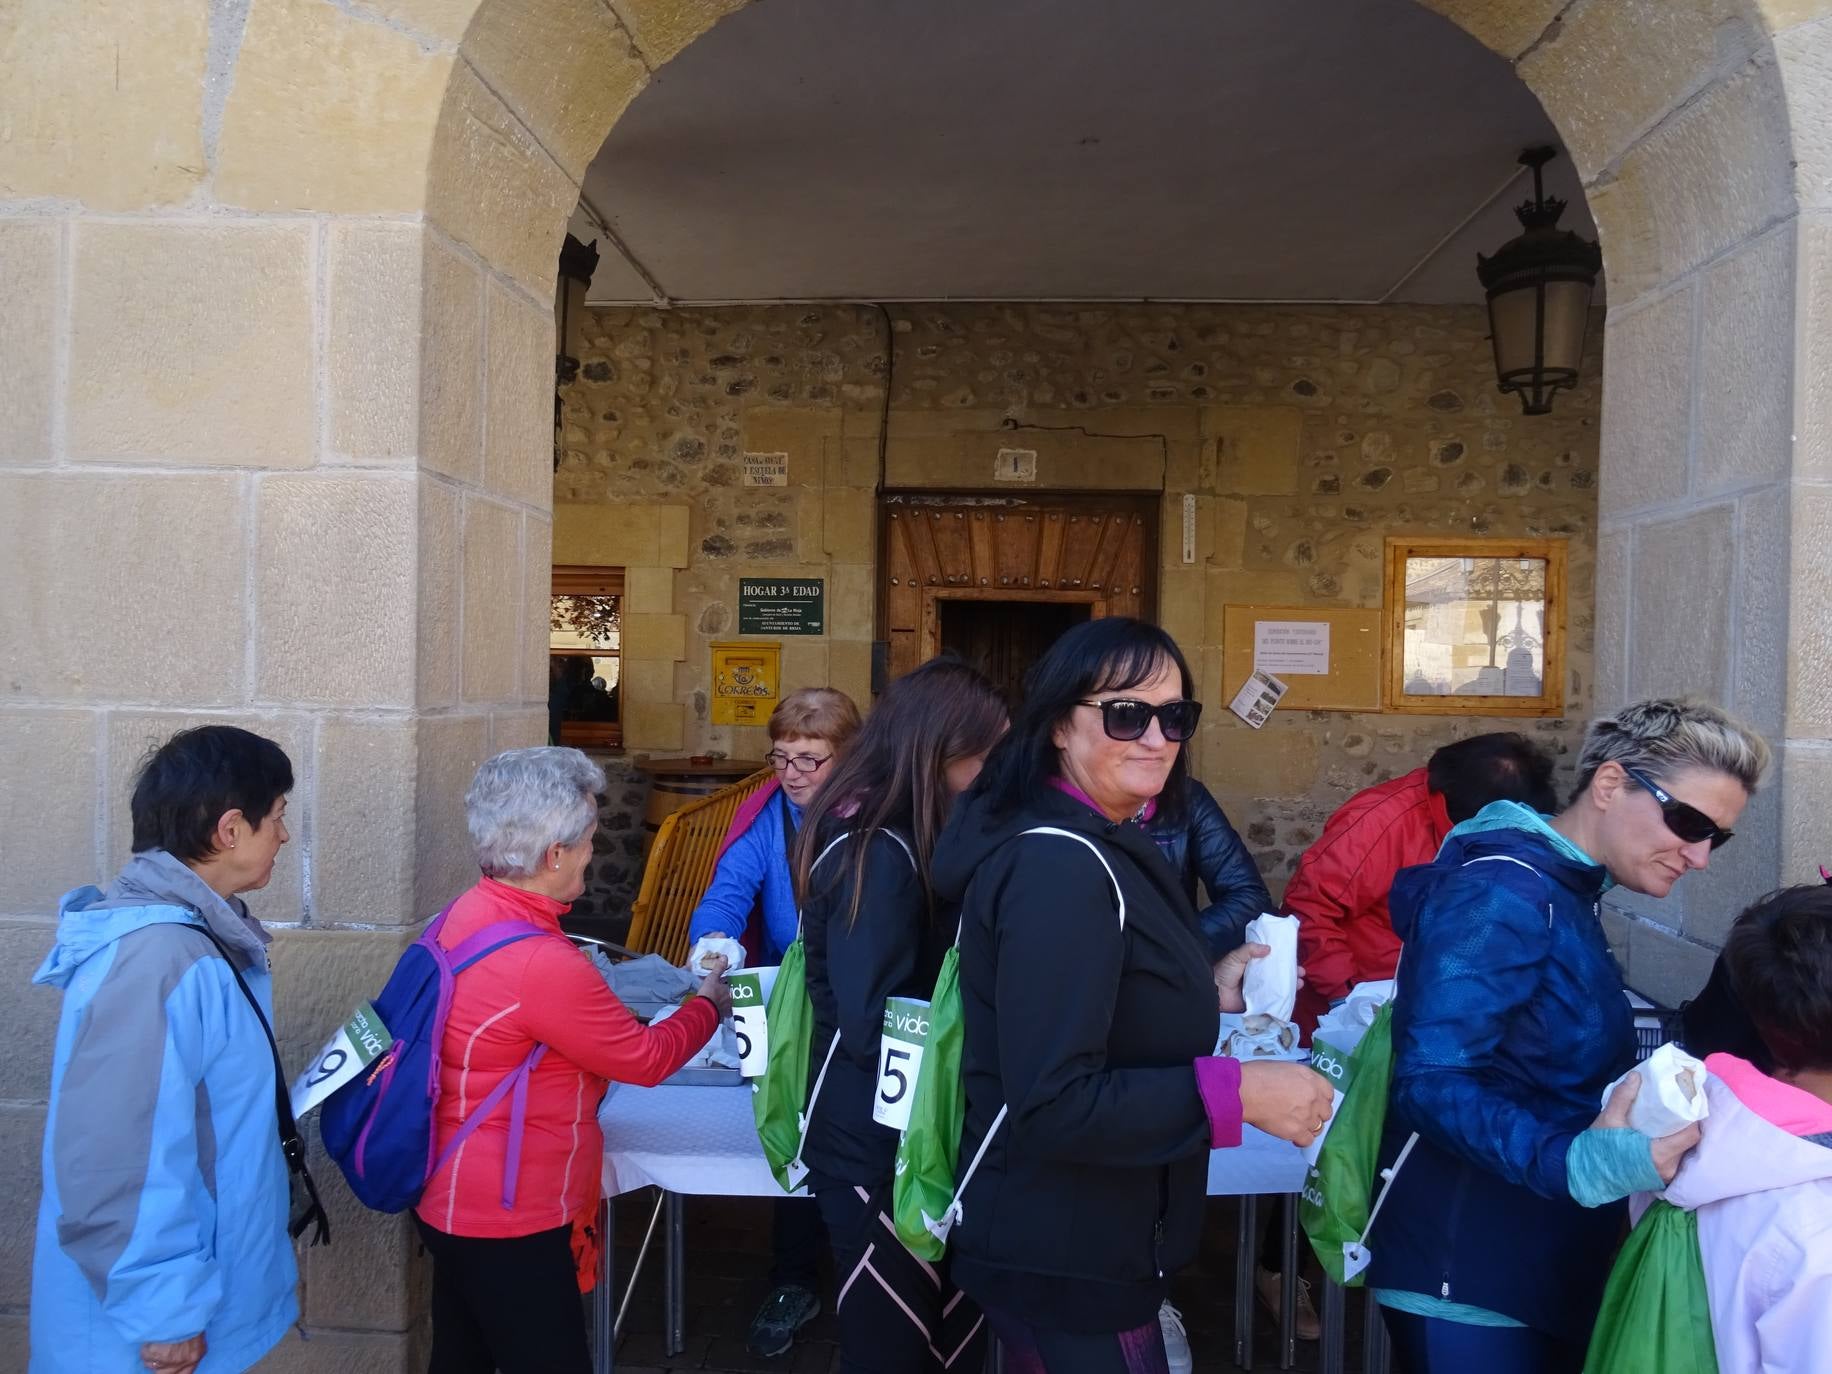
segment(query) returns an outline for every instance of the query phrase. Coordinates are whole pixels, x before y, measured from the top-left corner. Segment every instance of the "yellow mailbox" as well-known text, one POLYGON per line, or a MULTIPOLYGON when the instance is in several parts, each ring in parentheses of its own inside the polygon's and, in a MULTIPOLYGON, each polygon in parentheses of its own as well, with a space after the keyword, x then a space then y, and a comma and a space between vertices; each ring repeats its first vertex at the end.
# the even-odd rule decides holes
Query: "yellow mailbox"
POLYGON ((780 668, 781 646, 779 642, 738 641, 712 643, 712 724, 717 725, 765 725, 779 700, 781 683, 780 668))

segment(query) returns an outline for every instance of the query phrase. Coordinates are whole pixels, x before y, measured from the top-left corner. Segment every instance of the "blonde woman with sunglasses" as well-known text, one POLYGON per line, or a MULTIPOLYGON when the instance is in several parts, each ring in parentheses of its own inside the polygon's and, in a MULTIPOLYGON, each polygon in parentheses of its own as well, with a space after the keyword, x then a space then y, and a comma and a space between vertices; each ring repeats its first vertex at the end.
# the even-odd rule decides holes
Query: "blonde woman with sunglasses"
POLYGON ((1395 1065, 1383 1163, 1394 1160, 1414 1134, 1372 1236, 1369 1284, 1384 1309, 1398 1369, 1418 1374, 1481 1369, 1499 1374, 1580 1371, 1631 1191, 1656 1191, 1672 1179, 1699 1128, 1652 1140, 1626 1126, 1634 1079, 1596 1113, 1605 1087, 1635 1062, 1635 1036, 1621 978, 1600 924, 1601 902, 1614 886, 1658 900, 1725 843, 1769 762, 1769 747, 1750 729, 1710 704, 1657 699, 1593 722, 1580 757, 1577 788, 1565 810, 1548 818, 1514 801, 1495 802, 1451 831, 1435 863, 1400 871, 1389 899, 1395 930, 1404 942, 1393 1021, 1395 1065))

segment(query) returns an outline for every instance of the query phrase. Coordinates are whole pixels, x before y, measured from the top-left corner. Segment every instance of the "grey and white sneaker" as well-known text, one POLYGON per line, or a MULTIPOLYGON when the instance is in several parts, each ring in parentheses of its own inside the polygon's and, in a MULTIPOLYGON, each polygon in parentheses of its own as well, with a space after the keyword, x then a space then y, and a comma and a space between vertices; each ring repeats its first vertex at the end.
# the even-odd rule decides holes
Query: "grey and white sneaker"
POLYGON ((1179 1310, 1166 1301, 1161 1306, 1158 1316, 1166 1350, 1169 1374, 1191 1374, 1193 1367, 1193 1356, 1182 1317, 1179 1310))

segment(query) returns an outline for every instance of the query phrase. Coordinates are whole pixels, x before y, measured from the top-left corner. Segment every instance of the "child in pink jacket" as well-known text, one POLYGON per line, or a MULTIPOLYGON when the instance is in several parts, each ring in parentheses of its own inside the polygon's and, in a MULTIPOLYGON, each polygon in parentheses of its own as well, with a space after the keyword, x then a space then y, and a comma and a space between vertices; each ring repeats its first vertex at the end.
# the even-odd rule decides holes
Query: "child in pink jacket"
POLYGON ((1709 1111, 1697 1146, 1663 1195, 1674 1206, 1695 1212, 1720 1374, 1819 1374, 1832 1369, 1832 887, 1787 888, 1762 900, 1739 917, 1726 944, 1723 964, 1773 1063, 1768 1074, 1732 1054, 1714 1054, 1707 1058, 1709 1111))

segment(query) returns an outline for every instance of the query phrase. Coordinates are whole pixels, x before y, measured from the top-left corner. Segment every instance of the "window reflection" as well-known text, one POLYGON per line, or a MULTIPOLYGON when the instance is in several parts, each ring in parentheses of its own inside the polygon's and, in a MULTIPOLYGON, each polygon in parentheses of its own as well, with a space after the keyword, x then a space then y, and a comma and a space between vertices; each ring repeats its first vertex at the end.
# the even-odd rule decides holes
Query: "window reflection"
POLYGON ((1540 697, 1543 689, 1547 604, 1547 562, 1532 558, 1407 557, 1405 567, 1404 692, 1407 696, 1540 697))

